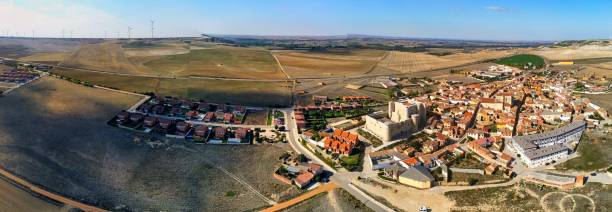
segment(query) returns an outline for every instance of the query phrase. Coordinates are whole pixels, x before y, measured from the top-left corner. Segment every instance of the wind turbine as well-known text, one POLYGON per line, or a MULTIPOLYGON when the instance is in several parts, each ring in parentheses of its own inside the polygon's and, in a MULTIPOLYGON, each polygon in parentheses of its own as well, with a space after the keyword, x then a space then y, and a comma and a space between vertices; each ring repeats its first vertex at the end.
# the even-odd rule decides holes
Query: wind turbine
POLYGON ((128 32, 128 40, 131 40, 131 31, 133 28, 128 26, 127 28, 128 32))
POLYGON ((154 31, 155 27, 154 29, 154 23, 155 21, 154 20, 150 20, 151 26, 151 37, 153 40, 154 36, 154 31))

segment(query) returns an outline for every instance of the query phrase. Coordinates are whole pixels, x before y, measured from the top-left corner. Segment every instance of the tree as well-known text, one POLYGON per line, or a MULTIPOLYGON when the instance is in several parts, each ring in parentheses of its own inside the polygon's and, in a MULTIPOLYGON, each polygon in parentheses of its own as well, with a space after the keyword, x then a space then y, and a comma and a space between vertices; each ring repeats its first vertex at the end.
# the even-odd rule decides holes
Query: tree
POLYGON ((474 178, 469 178, 468 181, 469 185, 476 185, 474 184, 478 183, 479 180, 474 178))
POLYGON ((298 162, 307 162, 308 160, 308 158, 303 154, 299 154, 297 157, 298 162))

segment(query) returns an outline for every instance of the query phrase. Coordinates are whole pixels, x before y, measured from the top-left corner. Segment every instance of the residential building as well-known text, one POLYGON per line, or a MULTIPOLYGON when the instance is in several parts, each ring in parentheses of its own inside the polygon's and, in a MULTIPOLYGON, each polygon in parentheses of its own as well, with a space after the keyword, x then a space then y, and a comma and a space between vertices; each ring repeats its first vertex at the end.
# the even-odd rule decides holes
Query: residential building
POLYGON ((349 133, 349 132, 336 129, 331 136, 326 137, 324 140, 324 149, 330 152, 335 153, 346 155, 350 155, 359 142, 358 137, 356 134, 349 133))
POLYGON ((422 189, 431 188, 435 179, 427 168, 420 166, 414 166, 416 167, 411 167, 405 170, 398 178, 398 182, 402 184, 422 189))
POLYGON ((572 150, 567 146, 571 143, 575 142, 575 143, 579 142, 583 132, 586 128, 586 123, 583 121, 576 121, 551 131, 538 134, 512 137, 511 145, 520 157, 522 161, 526 163, 530 167, 534 167, 543 165, 547 165, 547 163, 567 157, 572 150))

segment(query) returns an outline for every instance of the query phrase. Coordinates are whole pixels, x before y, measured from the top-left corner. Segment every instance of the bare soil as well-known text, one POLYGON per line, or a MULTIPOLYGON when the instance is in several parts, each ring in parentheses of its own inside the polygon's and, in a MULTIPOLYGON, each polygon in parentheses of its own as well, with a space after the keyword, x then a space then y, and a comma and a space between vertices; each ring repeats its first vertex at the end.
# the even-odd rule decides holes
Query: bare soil
POLYGON ((351 195, 351 194, 340 188, 337 188, 327 193, 323 193, 305 201, 286 209, 285 211, 305 212, 308 211, 319 211, 323 212, 332 211, 338 212, 345 211, 364 211, 373 211, 366 206, 357 199, 351 195))
POLYGON ((9 182, 3 179, 0 179, 0 211, 60 211, 62 206, 58 204, 53 203, 46 201, 34 196, 30 193, 25 191, 9 182))
POLYGON ((107 121, 120 110, 125 109, 138 101, 139 97, 86 87, 53 78, 44 78, 20 88, 0 99, 0 163, 8 170, 51 191, 108 209, 124 206, 134 211, 242 211, 265 207, 267 203, 215 167, 220 166, 242 179, 269 198, 274 194, 289 190, 285 195, 292 196, 291 186, 279 183, 270 176, 279 163, 277 159, 285 150, 271 145, 226 146, 198 145, 178 140, 156 139, 106 125, 107 121), (160 143, 161 147, 153 148, 147 145, 147 141, 160 143), (227 195, 228 191, 235 192, 231 197, 227 195))

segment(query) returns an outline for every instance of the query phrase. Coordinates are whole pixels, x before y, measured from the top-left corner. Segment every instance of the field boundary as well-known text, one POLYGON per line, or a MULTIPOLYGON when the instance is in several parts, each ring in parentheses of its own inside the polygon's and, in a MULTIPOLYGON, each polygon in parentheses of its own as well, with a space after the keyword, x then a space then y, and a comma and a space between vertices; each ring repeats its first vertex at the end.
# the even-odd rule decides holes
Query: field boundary
POLYGON ((29 182, 17 176, 12 174, 4 169, 5 168, 0 167, 0 175, 17 184, 29 190, 30 191, 48 198, 55 201, 78 208, 84 211, 91 212, 105 212, 106 210, 93 206, 82 203, 60 195, 46 190, 37 186, 36 186, 29 182))
POLYGON ((286 201, 265 209, 260 212, 268 212, 279 211, 285 209, 302 202, 307 200, 319 194, 330 191, 338 187, 335 183, 331 182, 333 183, 328 183, 320 186, 310 191, 295 198, 286 201))
POLYGON ((290 75, 285 71, 282 65, 275 54, 271 53, 277 64, 282 72, 286 77, 287 79, 291 79, 290 75))

